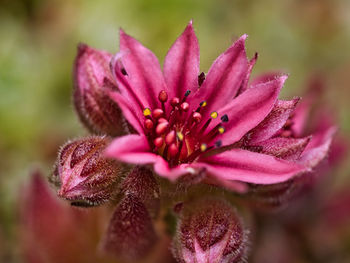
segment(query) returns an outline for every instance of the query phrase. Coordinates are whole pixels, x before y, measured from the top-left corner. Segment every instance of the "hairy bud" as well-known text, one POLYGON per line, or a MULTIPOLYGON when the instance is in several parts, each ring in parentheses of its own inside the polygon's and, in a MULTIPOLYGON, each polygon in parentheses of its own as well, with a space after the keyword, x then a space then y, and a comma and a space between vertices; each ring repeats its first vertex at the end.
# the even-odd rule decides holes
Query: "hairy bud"
POLYGON ((145 206, 141 200, 130 193, 122 199, 118 205, 113 215, 108 228, 103 245, 105 251, 113 255, 117 258, 131 262, 144 257, 148 254, 155 243, 157 236, 150 216, 145 206))
POLYGON ((109 65, 112 55, 107 52, 94 49, 84 44, 80 44, 78 48, 78 52, 75 63, 74 74, 74 102, 76 110, 81 120, 88 129, 93 132, 99 134, 107 134, 113 136, 122 134, 124 120, 120 109, 116 103, 108 97, 109 92, 117 89, 109 69, 109 65))
POLYGON ((221 263, 228 262, 232 263, 239 262, 243 262, 245 258, 247 247, 247 231, 245 231, 241 221, 233 207, 225 201, 217 199, 204 199, 190 204, 186 204, 181 214, 177 227, 177 232, 173 242, 173 253, 178 262, 185 263, 221 263))
POLYGON ((99 137, 95 136, 69 142, 63 146, 59 154, 54 175, 54 180, 59 182, 60 189, 57 194, 61 197, 72 201, 72 205, 88 206, 100 204, 111 199, 117 193, 116 189, 125 170, 120 163, 114 160, 108 159, 103 156, 103 152, 109 141, 106 137, 99 137))
POLYGON ((131 172, 122 183, 121 188, 124 194, 127 195, 133 194, 132 195, 139 198, 143 203, 148 210, 152 218, 156 217, 159 211, 160 205, 160 192, 159 185, 153 174, 151 170, 145 167, 137 166, 131 172))

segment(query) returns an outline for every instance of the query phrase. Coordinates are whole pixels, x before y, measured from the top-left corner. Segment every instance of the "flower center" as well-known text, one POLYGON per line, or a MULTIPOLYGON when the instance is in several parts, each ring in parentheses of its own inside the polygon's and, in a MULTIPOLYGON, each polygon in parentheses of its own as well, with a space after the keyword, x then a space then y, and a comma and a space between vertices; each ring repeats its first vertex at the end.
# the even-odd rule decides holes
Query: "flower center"
POLYGON ((203 108, 207 105, 207 101, 202 101, 198 106, 196 110, 190 111, 192 107, 186 100, 192 91, 187 90, 182 99, 175 97, 168 100, 168 95, 166 91, 162 90, 159 94, 158 99, 160 101, 161 107, 153 109, 146 108, 142 111, 145 117, 144 123, 144 127, 151 147, 154 152, 160 155, 169 162, 170 166, 174 166, 183 163, 190 163, 197 159, 201 154, 216 147, 221 147, 221 141, 217 139, 216 143, 212 143, 217 136, 225 132, 222 122, 228 122, 228 117, 226 114, 221 117, 221 122, 211 129, 207 129, 213 119, 217 119, 218 115, 216 111, 211 112, 210 116, 207 120, 203 120, 201 112, 203 108), (169 102, 171 106, 167 113, 165 104, 169 102))

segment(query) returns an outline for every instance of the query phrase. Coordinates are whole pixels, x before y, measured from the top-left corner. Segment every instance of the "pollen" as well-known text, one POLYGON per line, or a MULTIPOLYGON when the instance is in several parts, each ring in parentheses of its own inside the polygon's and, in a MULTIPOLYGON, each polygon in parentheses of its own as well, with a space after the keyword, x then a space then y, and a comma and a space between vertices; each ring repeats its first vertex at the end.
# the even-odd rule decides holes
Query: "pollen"
POLYGON ((183 140, 184 136, 182 132, 177 132, 177 137, 181 142, 183 140))
POLYGON ((218 128, 219 133, 222 134, 225 132, 225 128, 221 126, 221 127, 218 128))
POLYGON ((203 143, 200 145, 200 150, 203 152, 207 150, 207 144, 203 143))
POLYGON ((211 118, 216 119, 218 117, 218 113, 215 111, 214 111, 210 114, 211 118))
POLYGON ((206 107, 207 106, 207 102, 206 101, 202 101, 200 104, 201 107, 206 107))
POLYGON ((151 110, 149 108, 145 108, 143 111, 143 115, 146 117, 151 115, 151 110))

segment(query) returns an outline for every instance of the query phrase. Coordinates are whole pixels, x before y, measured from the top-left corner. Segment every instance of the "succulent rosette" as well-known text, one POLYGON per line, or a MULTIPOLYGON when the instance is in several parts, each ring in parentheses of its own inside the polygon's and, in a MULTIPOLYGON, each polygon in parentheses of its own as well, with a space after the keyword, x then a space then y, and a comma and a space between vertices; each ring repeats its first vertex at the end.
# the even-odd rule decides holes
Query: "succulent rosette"
MULTIPOLYGON (((216 185, 234 192, 251 194, 252 186, 290 184, 291 180, 309 172, 321 162, 327 154, 335 129, 332 125, 313 135, 300 132, 305 121, 303 107, 297 109, 300 98, 289 100, 277 99, 286 79, 287 75, 264 75, 250 81, 250 76, 257 59, 257 54, 251 59, 247 58, 245 46, 246 35, 242 36, 214 61, 207 74, 199 70, 199 45, 191 21, 167 53, 162 70, 156 56, 139 42, 120 30, 120 51, 115 55, 80 44, 74 66, 74 104, 81 121, 95 136, 70 141, 62 147, 51 179, 59 188, 58 195, 75 205, 84 206, 94 206, 113 200, 116 206, 101 247, 118 258, 127 261, 144 258, 162 237, 159 230, 166 220, 154 224, 155 220, 168 213, 175 201, 174 192, 167 194, 162 193, 162 186, 175 185, 175 192, 180 178, 193 184, 203 182, 201 186, 216 185), (172 184, 157 177, 169 179, 172 184), (162 203, 161 198, 170 199, 162 203)), ((173 254, 179 262, 200 262, 206 258, 211 262, 243 262, 247 255, 247 232, 236 209, 224 197, 208 199, 208 203, 202 200, 200 193, 193 200, 183 192, 182 201, 186 208, 178 218, 178 225, 173 244, 173 254)), ((273 187, 267 189, 268 194, 274 191, 273 187)))
POLYGON ((109 92, 111 97, 120 107, 126 120, 134 129, 135 133, 116 138, 106 150, 106 156, 111 157, 123 162, 135 164, 152 164, 156 174, 174 181, 180 177, 190 174, 204 174, 204 181, 226 187, 239 192, 245 191, 246 187, 245 183, 268 184, 283 182, 295 176, 311 170, 327 153, 332 132, 326 135, 327 138, 296 137, 280 131, 286 126, 300 98, 289 100, 279 100, 278 96, 287 76, 265 76, 249 83, 250 74, 257 58, 247 59, 245 47, 246 34, 241 37, 216 59, 206 75, 199 70, 199 49, 198 42, 191 22, 170 49, 165 58, 163 72, 154 54, 133 38, 121 31, 120 36, 120 51, 112 58, 110 71, 119 90, 109 92))

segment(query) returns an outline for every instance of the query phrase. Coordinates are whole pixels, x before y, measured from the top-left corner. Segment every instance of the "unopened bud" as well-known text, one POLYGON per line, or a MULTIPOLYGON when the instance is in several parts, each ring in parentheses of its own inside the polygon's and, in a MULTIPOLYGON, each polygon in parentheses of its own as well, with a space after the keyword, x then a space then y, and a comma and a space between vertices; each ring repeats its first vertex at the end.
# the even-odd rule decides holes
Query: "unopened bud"
POLYGON ((157 236, 150 216, 145 206, 141 200, 130 193, 122 199, 118 205, 112 217, 103 243, 103 247, 106 252, 115 256, 116 258, 124 260, 128 262, 134 262, 134 260, 141 259, 147 255, 156 242, 157 236))
POLYGON ((121 178, 125 171, 122 165, 118 162, 114 160, 108 159, 103 156, 103 152, 109 141, 107 138, 94 136, 70 142, 63 146, 59 154, 54 175, 59 182, 60 188, 57 194, 61 197, 71 201, 73 205, 78 205, 85 206, 96 205, 112 199, 117 192, 116 190, 121 178))
POLYGON ((139 198, 143 203, 148 210, 152 218, 156 217, 159 211, 160 205, 160 192, 159 185, 153 174, 153 173, 150 169, 140 166, 136 166, 130 173, 126 178, 121 185, 122 192, 126 195, 132 195, 139 198))
POLYGON ((74 104, 80 118, 83 123, 91 132, 99 134, 107 134, 112 136, 119 135, 123 133, 124 120, 119 106, 109 97, 108 93, 114 90, 118 90, 110 72, 109 65, 112 55, 107 52, 94 49, 81 43, 78 48, 78 53, 75 61, 74 76, 74 104))
POLYGON ((178 262, 191 263, 221 263, 226 262, 235 263, 241 262, 245 259, 247 247, 247 232, 244 228, 241 221, 233 207, 225 201, 217 199, 203 199, 192 204, 186 203, 181 214, 177 227, 177 232, 173 244, 173 253, 178 262))

